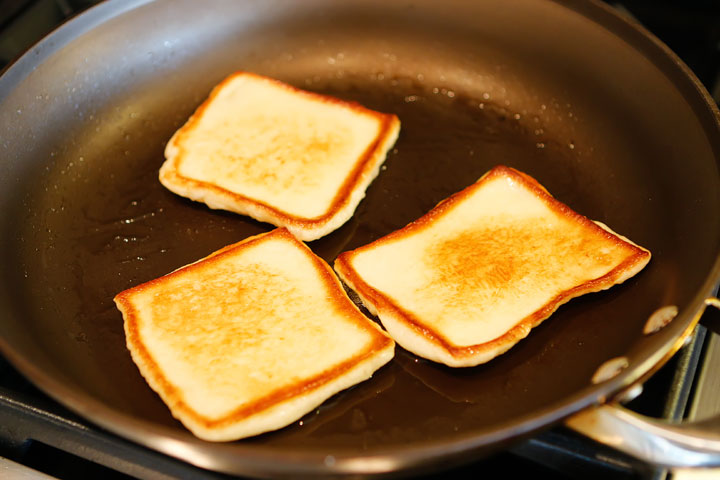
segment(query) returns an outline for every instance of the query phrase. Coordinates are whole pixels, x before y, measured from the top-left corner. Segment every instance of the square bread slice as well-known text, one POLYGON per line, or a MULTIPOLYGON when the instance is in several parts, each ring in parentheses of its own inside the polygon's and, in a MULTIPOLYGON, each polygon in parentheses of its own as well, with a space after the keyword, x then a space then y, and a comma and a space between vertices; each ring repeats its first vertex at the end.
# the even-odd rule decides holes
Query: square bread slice
POLYGON ((301 240, 310 241, 323 236, 338 228, 351 217, 380 168, 399 133, 400 123, 397 116, 370 110, 358 104, 298 89, 276 80, 245 72, 237 72, 216 86, 209 97, 171 138, 165 149, 165 159, 158 176, 164 186, 179 195, 207 204, 210 208, 229 210, 278 226, 285 227, 301 240))
POLYGON ((334 394, 368 378, 394 356, 394 342, 378 325, 361 313, 348 297, 331 268, 285 229, 277 229, 224 248, 207 257, 164 276, 122 292, 114 298, 123 315, 127 346, 141 374, 167 405, 173 415, 198 437, 212 441, 229 441, 281 428, 295 421, 334 394))
POLYGON ((608 288, 633 276, 649 262, 651 252, 614 233, 605 226, 587 219, 555 199, 536 181, 527 175, 500 165, 488 172, 474 184, 443 201, 420 219, 368 245, 341 254, 335 262, 335 269, 343 281, 356 291, 368 310, 375 314, 398 344, 419 356, 454 367, 471 366, 486 362, 508 350, 564 303, 574 297, 608 288))

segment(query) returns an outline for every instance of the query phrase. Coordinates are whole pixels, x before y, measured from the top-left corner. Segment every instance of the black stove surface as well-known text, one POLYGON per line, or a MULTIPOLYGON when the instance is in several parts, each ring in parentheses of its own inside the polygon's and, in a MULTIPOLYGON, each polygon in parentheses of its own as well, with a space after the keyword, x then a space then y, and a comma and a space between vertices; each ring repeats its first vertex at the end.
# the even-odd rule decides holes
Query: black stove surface
MULTIPOLYGON (((131 478, 179 478, 222 479, 231 477, 200 469, 127 441, 92 425, 63 407, 35 388, 0 356, 0 459, 5 458, 60 479, 89 478, 122 479, 131 478)), ((509 450, 437 476, 429 475, 423 478, 451 477, 457 479, 468 479, 497 472, 510 478, 515 476, 566 479, 618 478, 663 480, 667 475, 667 471, 642 464, 558 426, 513 447, 509 450)), ((608 1, 610 5, 639 22, 659 37, 685 61, 716 99, 720 102, 720 3, 716 0, 627 0, 622 2, 608 1)), ((0 0, 0 68, 6 66, 33 44, 61 23, 99 2, 92 0, 0 0)), ((693 341, 645 384, 643 393, 628 405, 633 410, 658 418, 678 419, 683 417, 697 364, 702 358, 704 332, 701 328, 693 341)))

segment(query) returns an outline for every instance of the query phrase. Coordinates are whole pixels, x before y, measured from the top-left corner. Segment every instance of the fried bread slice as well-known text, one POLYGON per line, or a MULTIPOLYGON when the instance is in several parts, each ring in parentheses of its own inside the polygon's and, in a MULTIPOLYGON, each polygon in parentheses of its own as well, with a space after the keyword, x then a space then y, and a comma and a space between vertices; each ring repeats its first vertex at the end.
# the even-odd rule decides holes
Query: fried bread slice
POLYGON ((380 168, 399 133, 400 123, 397 116, 370 110, 358 104, 298 89, 273 79, 246 72, 237 72, 216 86, 209 97, 171 138, 165 149, 166 160, 159 171, 159 179, 166 188, 182 196, 205 203, 210 207, 244 214, 263 222, 285 227, 301 240, 310 241, 325 235, 338 228, 351 217, 380 168))
POLYGON ((114 300, 123 315, 127 346, 141 374, 167 405, 173 415, 198 437, 212 441, 229 441, 281 428, 295 421, 334 394, 368 378, 394 356, 394 342, 378 325, 361 313, 348 297, 331 268, 285 229, 277 229, 224 248, 207 257, 164 276, 119 293, 114 300))
POLYGON ((368 310, 375 314, 398 344, 422 357, 454 367, 471 366, 486 362, 508 350, 564 303, 583 294, 606 289, 635 275, 649 262, 650 252, 598 223, 586 218, 555 199, 534 178, 510 168, 498 165, 474 184, 443 201, 427 214, 403 228, 358 249, 340 254, 335 263, 335 270, 346 284, 356 291, 368 310))

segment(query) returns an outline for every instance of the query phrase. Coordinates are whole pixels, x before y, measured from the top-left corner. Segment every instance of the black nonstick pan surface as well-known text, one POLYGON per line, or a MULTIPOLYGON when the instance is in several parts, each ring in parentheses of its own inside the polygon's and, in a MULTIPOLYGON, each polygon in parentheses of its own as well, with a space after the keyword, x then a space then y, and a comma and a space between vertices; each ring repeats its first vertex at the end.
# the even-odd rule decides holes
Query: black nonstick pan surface
POLYGON ((18 369, 54 398, 104 428, 195 465, 234 474, 267 476, 330 473, 415 472, 470 460, 606 399, 650 373, 680 345, 719 279, 720 223, 720 132, 717 108, 679 60, 653 38, 599 4, 584 1, 490 0, 476 2, 286 1, 117 1, 103 3, 61 27, 12 65, 0 79, 1 225, 0 350, 18 369), (213 210, 170 193, 156 180, 166 142, 220 80, 236 70, 251 71, 397 115, 403 123, 399 139, 352 219, 335 232, 308 245, 325 260, 378 238, 421 216, 444 198, 470 184, 495 165, 504 164, 532 175, 562 202, 650 249, 654 258, 642 273, 618 287, 570 301, 509 352, 483 366, 453 370, 427 362, 399 348, 395 359, 366 382, 337 395, 293 425, 279 431, 236 442, 216 444, 198 440, 181 426, 140 376, 126 349, 121 317, 111 298, 122 290, 172 271, 228 244, 274 228, 239 215, 213 210), (657 334, 642 334, 651 312, 666 305, 678 305, 679 316, 657 334), (595 385, 590 379, 601 364, 620 355, 628 358, 628 368, 611 380, 595 385))

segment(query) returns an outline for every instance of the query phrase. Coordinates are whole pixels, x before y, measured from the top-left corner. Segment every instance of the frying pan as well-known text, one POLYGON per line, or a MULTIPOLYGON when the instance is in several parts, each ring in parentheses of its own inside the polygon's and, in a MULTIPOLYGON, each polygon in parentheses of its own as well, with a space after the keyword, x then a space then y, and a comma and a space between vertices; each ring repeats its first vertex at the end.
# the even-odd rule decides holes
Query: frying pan
MULTIPOLYGON (((262 476, 392 472, 408 474, 471 460, 563 420, 586 432, 602 418, 625 418, 610 400, 647 377, 677 350, 696 324, 720 279, 720 174, 720 131, 717 108, 687 68, 652 36, 599 3, 580 1, 325 1, 116 1, 99 5, 61 27, 26 53, 0 77, 0 131, 3 172, 0 181, 2 275, 0 345, 3 355, 45 392, 96 424, 125 437, 198 466, 229 473, 262 476), (227 244, 272 228, 244 217, 208 209, 163 190, 156 178, 165 142, 221 79, 235 70, 252 71, 399 115, 403 125, 399 140, 351 221, 310 247, 329 262, 340 252, 360 246, 416 219, 442 199, 468 185, 497 163, 512 166, 535 177, 558 199, 653 251, 653 259, 645 270, 625 284, 569 302, 508 353, 481 367, 454 370, 423 361, 399 348, 395 359, 368 381, 339 394, 288 428, 242 441, 220 444, 199 441, 179 425, 141 378, 125 348, 121 317, 110 300, 117 292, 191 262, 227 244), (652 313, 664 307, 668 324, 654 333, 642 332, 652 313)), ((710 464, 718 460, 711 450, 689 460, 684 463, 710 464)), ((703 448, 712 446, 712 431, 697 434, 703 448)))

